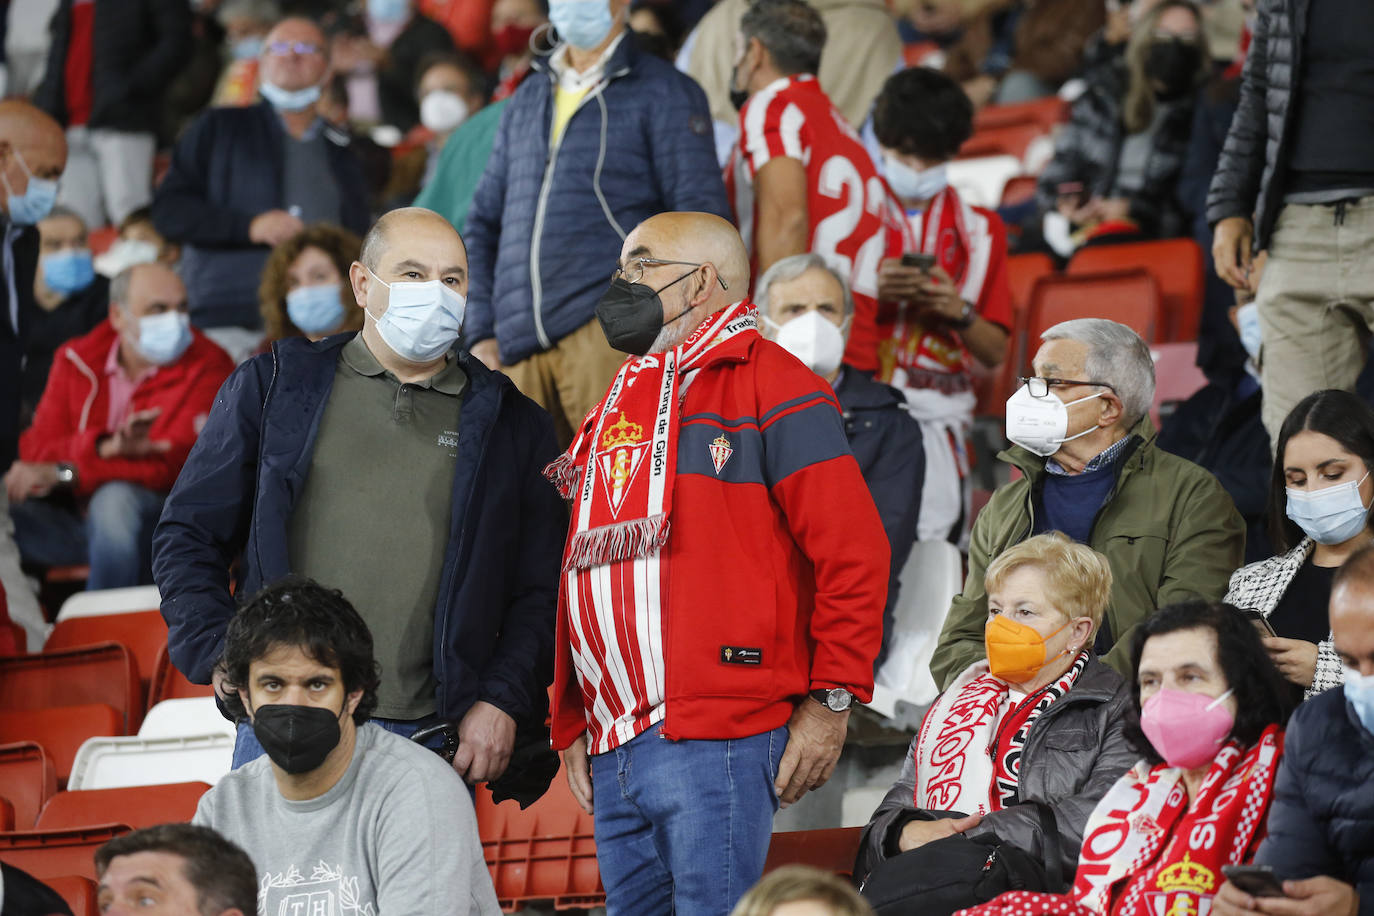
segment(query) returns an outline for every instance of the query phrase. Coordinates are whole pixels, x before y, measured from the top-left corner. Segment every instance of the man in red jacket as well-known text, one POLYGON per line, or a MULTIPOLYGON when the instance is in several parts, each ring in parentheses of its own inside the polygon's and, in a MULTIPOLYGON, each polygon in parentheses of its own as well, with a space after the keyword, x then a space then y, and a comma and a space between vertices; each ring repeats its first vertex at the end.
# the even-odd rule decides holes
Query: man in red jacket
POLYGON ((567 451, 546 470, 573 505, 561 585, 553 698, 553 743, 562 750, 573 795, 594 816, 598 859, 610 913, 726 913, 761 874, 777 805, 791 803, 829 778, 843 746, 850 702, 871 697, 873 662, 880 646, 889 554, 886 536, 847 439, 833 391, 824 380, 757 331, 755 308, 743 297, 749 286, 749 258, 737 231, 724 219, 704 213, 666 213, 642 222, 625 240, 615 277, 596 311, 609 343, 631 354, 567 451))
POLYGON ((90 563, 89 588, 96 589, 151 583, 150 540, 166 492, 171 488, 223 381, 234 367, 226 353, 188 325, 185 285, 172 270, 156 263, 128 268, 111 283, 109 318, 89 333, 59 348, 32 425, 20 438, 20 457, 4 476, 19 548, 25 562, 43 566, 90 563))

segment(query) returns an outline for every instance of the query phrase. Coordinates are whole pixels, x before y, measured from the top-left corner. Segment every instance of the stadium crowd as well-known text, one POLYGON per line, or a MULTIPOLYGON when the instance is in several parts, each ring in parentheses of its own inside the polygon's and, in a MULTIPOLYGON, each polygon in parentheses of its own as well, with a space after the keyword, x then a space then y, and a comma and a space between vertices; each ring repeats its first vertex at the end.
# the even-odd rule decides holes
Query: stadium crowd
MULTIPOLYGON (((496 913, 509 908, 478 810, 563 796, 593 824, 596 870, 608 914, 1099 916, 1372 916, 1374 875, 1374 383, 1365 371, 1374 322, 1374 134, 1374 5, 1347 0, 0 0, 0 699, 10 662, 44 653, 64 581, 89 591, 156 585, 168 661, 230 724, 233 762, 182 821, 122 831, 94 852, 95 912, 258 916, 496 913), (894 782, 841 856, 818 871, 778 855, 774 817, 848 770, 840 754, 873 730, 899 734, 894 782)), ((0 915, 82 912, 5 856, 25 835, 1 786, 0 915)), ((0 717, 0 744, 37 738, 0 717)))

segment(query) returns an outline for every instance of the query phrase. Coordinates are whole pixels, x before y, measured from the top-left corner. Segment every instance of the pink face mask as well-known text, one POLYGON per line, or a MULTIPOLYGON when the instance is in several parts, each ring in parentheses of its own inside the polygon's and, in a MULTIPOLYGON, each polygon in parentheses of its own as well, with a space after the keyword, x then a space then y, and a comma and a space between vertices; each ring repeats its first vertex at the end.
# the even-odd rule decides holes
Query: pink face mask
POLYGON ((1192 770, 1212 759, 1233 728, 1234 716, 1222 703, 1234 690, 1230 690, 1215 699, 1205 695, 1164 688, 1160 690, 1142 705, 1141 728, 1151 744, 1169 766, 1192 770))

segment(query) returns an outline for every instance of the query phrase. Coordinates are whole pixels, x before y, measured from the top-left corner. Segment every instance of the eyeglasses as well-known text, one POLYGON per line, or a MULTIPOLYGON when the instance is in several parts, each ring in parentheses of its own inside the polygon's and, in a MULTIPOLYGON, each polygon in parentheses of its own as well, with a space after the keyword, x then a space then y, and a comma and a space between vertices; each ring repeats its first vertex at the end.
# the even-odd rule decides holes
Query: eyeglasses
POLYGON ((1051 388, 1069 386, 1086 385, 1104 387, 1116 392, 1114 387, 1108 383, 1096 381, 1073 380, 1048 377, 1019 377, 1019 382, 1028 388, 1030 395, 1037 398, 1042 398, 1047 396, 1051 388))
MULTIPOLYGON (((646 257, 630 259, 627 266, 617 266, 611 278, 621 277, 630 283, 637 283, 641 281, 646 267, 669 265, 678 265, 698 267, 705 266, 705 263, 690 262, 646 257)), ((723 290, 728 290, 728 286, 717 271, 717 279, 723 290)))
POLYGON ((322 53, 322 47, 314 43, 295 41, 275 41, 265 45, 264 50, 270 55, 283 57, 292 54, 299 56, 307 56, 322 53))

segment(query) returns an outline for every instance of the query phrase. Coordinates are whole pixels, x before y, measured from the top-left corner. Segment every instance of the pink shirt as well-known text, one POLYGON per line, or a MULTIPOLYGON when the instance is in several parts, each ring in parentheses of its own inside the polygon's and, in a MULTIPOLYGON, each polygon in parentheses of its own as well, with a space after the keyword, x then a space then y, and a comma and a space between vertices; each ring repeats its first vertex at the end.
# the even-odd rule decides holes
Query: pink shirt
POLYGON ((117 337, 111 348, 105 364, 104 371, 109 393, 109 405, 106 432, 114 432, 126 421, 131 409, 132 399, 138 387, 142 382, 156 373, 157 367, 153 366, 140 373, 136 378, 130 379, 119 363, 119 341, 117 337))

